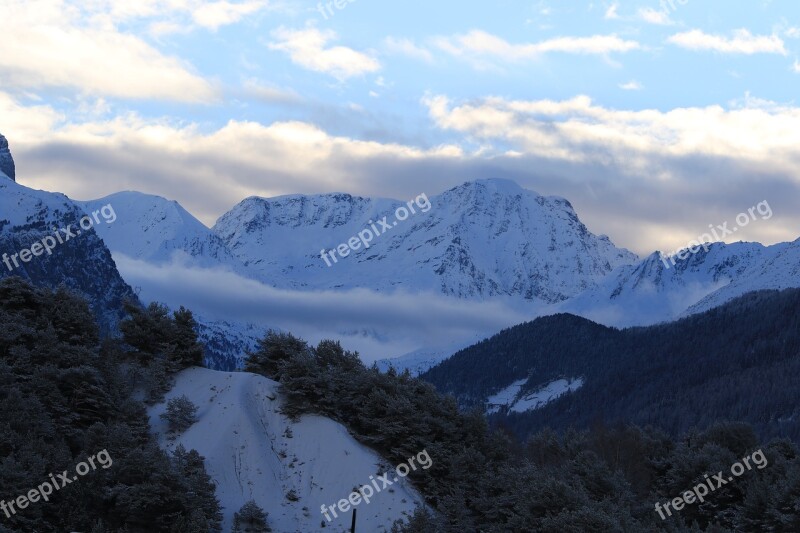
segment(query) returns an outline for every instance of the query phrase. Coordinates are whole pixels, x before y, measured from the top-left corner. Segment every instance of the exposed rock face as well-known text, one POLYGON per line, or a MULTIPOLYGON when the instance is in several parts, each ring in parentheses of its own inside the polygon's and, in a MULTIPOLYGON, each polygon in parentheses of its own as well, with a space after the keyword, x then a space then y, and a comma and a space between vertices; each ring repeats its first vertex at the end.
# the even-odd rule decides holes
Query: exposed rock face
POLYGON ((10 152, 7 139, 0 133, 0 172, 4 173, 13 180, 15 180, 15 165, 10 152))

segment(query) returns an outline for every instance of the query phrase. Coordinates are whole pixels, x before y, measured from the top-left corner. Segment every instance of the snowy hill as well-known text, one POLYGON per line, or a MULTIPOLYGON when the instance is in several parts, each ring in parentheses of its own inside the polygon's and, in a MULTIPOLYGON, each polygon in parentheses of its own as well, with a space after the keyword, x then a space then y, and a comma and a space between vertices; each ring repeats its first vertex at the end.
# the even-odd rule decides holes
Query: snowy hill
POLYGON ((225 241, 232 252, 264 282, 286 288, 315 290, 363 287, 384 292, 398 289, 438 292, 460 298, 483 299, 502 295, 549 303, 561 301, 587 289, 617 266, 634 263, 636 255, 616 247, 604 236, 595 236, 581 223, 568 201, 561 198, 541 196, 508 180, 487 180, 470 182, 413 205, 415 213, 399 221, 395 210, 411 204, 393 200, 360 198, 344 194, 247 199, 220 218, 213 230, 225 241), (387 226, 375 226, 383 233, 330 266, 319 256, 322 249, 331 250, 384 219, 387 226))
MULTIPOLYGON (((343 426, 324 417, 305 416, 295 423, 279 413, 280 397, 277 392, 277 383, 253 374, 217 372, 205 369, 190 369, 181 373, 167 399, 185 395, 199 408, 197 423, 175 439, 168 438, 165 422, 158 416, 165 411, 165 403, 154 406, 149 413, 152 429, 157 433, 162 448, 173 450, 180 443, 187 449, 195 449, 206 458, 207 471, 217 484, 217 495, 224 509, 225 521, 223 531, 230 531, 233 513, 249 500, 254 499, 268 514, 268 521, 275 532, 348 531, 352 514, 348 512, 322 528, 321 505, 330 505, 348 496, 354 488, 370 482, 370 476, 386 472, 390 467, 374 452, 355 441, 343 426)), ((358 508, 358 531, 389 531, 393 522, 413 512, 421 499, 414 489, 401 480, 389 490, 378 493, 368 505, 362 503, 358 508)))

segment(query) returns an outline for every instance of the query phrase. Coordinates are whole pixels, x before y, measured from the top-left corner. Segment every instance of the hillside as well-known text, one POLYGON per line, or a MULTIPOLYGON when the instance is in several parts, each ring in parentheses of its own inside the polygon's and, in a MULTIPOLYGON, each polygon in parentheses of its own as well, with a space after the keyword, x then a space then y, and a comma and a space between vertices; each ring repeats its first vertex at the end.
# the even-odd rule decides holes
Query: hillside
POLYGON ((546 426, 561 429, 569 427, 585 428, 598 423, 623 423, 655 426, 675 436, 725 419, 750 422, 762 438, 785 437, 800 441, 800 399, 794 382, 800 368, 800 290, 754 292, 715 309, 668 324, 622 330, 605 327, 571 315, 555 315, 511 328, 464 350, 421 376, 443 392, 454 394, 462 404, 487 407, 490 397, 517 386, 504 406, 498 404, 496 419, 525 436, 546 426), (582 381, 573 391, 522 411, 510 408, 561 380, 582 381))
MULTIPOLYGON (((172 452, 180 443, 187 449, 196 449, 206 460, 206 469, 217 485, 216 493, 224 509, 224 531, 229 531, 233 515, 246 501, 255 500, 268 514, 268 520, 274 531, 301 533, 320 530, 321 522, 325 521, 320 513, 321 504, 330 505, 349 495, 354 487, 369 483, 371 476, 388 471, 390 467, 379 455, 354 440, 343 426, 325 417, 308 415, 294 422, 280 413, 280 406, 283 402, 276 382, 250 373, 228 373, 196 368, 187 370, 177 376, 175 385, 165 399, 185 395, 200 408, 199 421, 175 439, 167 437, 166 424, 159 416, 165 409, 165 402, 149 409, 151 426, 163 448, 172 452)), ((401 480, 393 486, 393 491, 379 493, 369 504, 358 507, 358 531, 390 531, 393 522, 413 513, 421 499, 414 489, 401 480)), ((350 526, 353 513, 346 513, 326 525, 334 531, 342 531, 350 526)))

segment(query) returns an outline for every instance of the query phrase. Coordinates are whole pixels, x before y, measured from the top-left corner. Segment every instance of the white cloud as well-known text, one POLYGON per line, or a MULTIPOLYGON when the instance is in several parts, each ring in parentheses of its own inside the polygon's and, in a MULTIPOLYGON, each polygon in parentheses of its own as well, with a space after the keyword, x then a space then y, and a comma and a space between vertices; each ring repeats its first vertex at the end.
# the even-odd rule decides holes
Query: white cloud
POLYGON ((633 91, 643 90, 643 87, 640 82, 634 80, 630 81, 619 85, 619 87, 624 90, 633 91))
POLYGON ((695 29, 690 31, 676 34, 669 37, 668 42, 689 50, 702 51, 713 51, 728 54, 741 54, 750 55, 760 53, 768 53, 786 55, 787 53, 782 39, 776 35, 764 36, 755 36, 745 29, 736 30, 732 38, 716 35, 707 34, 700 30, 695 29))
POLYGON ((57 0, 43 0, 39 2, 13 1, 3 6, 3 16, 0 21, 0 78, 6 88, 33 89, 48 87, 73 88, 84 94, 135 99, 158 99, 191 102, 208 102, 216 98, 217 91, 181 59, 165 55, 135 35, 119 31, 102 16, 87 18, 78 11, 57 0))
POLYGON ((402 38, 387 37, 384 42, 387 49, 391 52, 403 55, 420 60, 427 63, 432 63, 434 60, 432 53, 428 50, 418 46, 412 41, 408 39, 402 38))
POLYGON ((122 2, 118 0, 92 0, 91 2, 68 0, 63 4, 74 11, 82 12, 96 23, 102 23, 109 26, 140 20, 151 20, 151 31, 158 34, 175 33, 183 33, 199 27, 214 31, 223 26, 237 23, 247 16, 269 8, 269 3, 265 0, 248 0, 241 2, 232 2, 225 0, 210 1, 206 0, 139 0, 135 2, 122 2))
POLYGON ((536 43, 513 44, 499 37, 480 30, 473 30, 466 34, 437 38, 434 42, 439 48, 457 57, 462 57, 472 61, 474 65, 481 67, 486 59, 517 62, 536 59, 547 53, 591 54, 604 55, 616 52, 623 53, 642 48, 637 41, 625 40, 615 35, 596 35, 588 37, 558 37, 536 43))
POLYGON ((524 153, 565 160, 604 163, 610 155, 631 170, 655 177, 664 175, 658 168, 663 157, 709 156, 731 159, 748 166, 753 165, 762 172, 775 171, 797 176, 799 170, 795 147, 800 143, 800 108, 770 103, 748 96, 727 110, 719 106, 678 108, 666 112, 655 110, 629 111, 611 109, 594 104, 587 95, 560 101, 548 100, 522 101, 488 98, 477 104, 454 105, 444 96, 432 96, 425 99, 430 115, 439 127, 460 132, 485 141, 508 141, 524 153))
POLYGON ((669 12, 656 10, 650 7, 645 8, 640 8, 637 13, 638 17, 645 22, 656 25, 663 25, 665 26, 674 25, 674 22, 669 18, 669 12))
POLYGON ((30 187, 67 192, 72 198, 96 198, 122 190, 136 190, 175 199, 208 224, 245 197, 297 193, 348 192, 371 196, 403 198, 425 189, 432 195, 470 179, 507 175, 531 190, 568 197, 592 232, 608 234, 618 244, 647 255, 654 249, 674 249, 686 242, 677 237, 737 215, 743 209, 767 198, 777 214, 772 224, 753 225, 740 238, 771 242, 796 238, 800 220, 794 207, 800 199, 800 158, 795 147, 800 143, 800 109, 747 96, 727 106, 632 111, 603 107, 584 97, 562 100, 517 101, 494 98, 458 105, 439 95, 425 99, 433 123, 472 148, 468 151, 456 144, 426 148, 406 144, 361 140, 334 134, 306 122, 274 122, 232 121, 217 130, 205 131, 197 124, 142 118, 132 113, 105 120, 90 116, 66 118, 47 106, 21 103, 0 91, 0 131, 8 137, 18 165, 18 181, 30 187))
POLYGON ((283 104, 295 104, 303 101, 303 98, 293 90, 274 86, 275 85, 265 84, 253 79, 248 79, 243 84, 244 90, 247 95, 268 103, 283 104))
POLYGON ((616 20, 620 18, 617 12, 619 5, 615 3, 609 6, 605 13, 604 18, 607 20, 616 20))
POLYGON ((272 32, 272 36, 275 40, 268 44, 269 48, 287 53, 295 64, 312 71, 325 73, 335 77, 341 81, 353 77, 380 70, 381 66, 378 60, 364 53, 342 46, 328 47, 328 43, 337 38, 336 33, 331 30, 321 30, 311 27, 300 30, 293 30, 282 27, 272 32))
POLYGON ((341 339, 344 346, 360 350, 367 361, 403 354, 416 349, 471 339, 477 334, 490 335, 504 328, 531 318, 535 314, 532 306, 523 312, 501 302, 470 302, 434 293, 407 293, 399 291, 387 295, 364 289, 341 291, 297 291, 278 289, 229 272, 191 267, 178 261, 158 266, 114 253, 114 259, 127 282, 134 286, 145 287, 141 296, 145 301, 156 300, 175 306, 184 305, 200 315, 218 319, 256 323, 286 329, 315 342, 327 337, 341 339))
POLYGON ((800 60, 799 60, 796 58, 791 68, 794 73, 800 73, 800 60))
POLYGON ((192 10, 192 20, 199 26, 216 31, 219 27, 232 24, 238 22, 244 17, 255 13, 267 7, 267 1, 250 1, 242 3, 233 3, 226 1, 217 1, 219 2, 203 3, 192 10))

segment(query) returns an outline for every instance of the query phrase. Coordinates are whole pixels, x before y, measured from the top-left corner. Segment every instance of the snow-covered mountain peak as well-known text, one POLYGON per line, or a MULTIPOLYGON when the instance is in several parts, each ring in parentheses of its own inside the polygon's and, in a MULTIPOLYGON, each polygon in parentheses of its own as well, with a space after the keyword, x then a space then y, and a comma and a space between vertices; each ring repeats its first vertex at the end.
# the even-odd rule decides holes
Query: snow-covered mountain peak
POLYGON ((608 239, 595 236, 582 224, 567 200, 542 196, 505 179, 487 179, 464 183, 433 198, 423 194, 413 200, 414 213, 396 220, 396 212, 412 202, 337 194, 267 198, 248 198, 222 217, 213 228, 236 256, 264 281, 274 285, 306 289, 366 288, 382 291, 403 289, 415 292, 431 291, 464 298, 507 296, 546 302, 560 301, 586 289, 617 266, 636 262, 636 255, 615 247, 608 239), (320 250, 332 250, 384 218, 388 227, 375 235, 369 247, 359 247, 329 267, 320 256, 320 250))
POLYGON ((7 139, 0 133, 0 173, 4 174, 11 179, 15 181, 15 164, 10 151, 7 139))
POLYGON ((105 224, 95 229, 113 252, 120 252, 129 257, 157 263, 165 263, 174 259, 176 254, 189 258, 194 265, 205 267, 219 267, 238 272, 242 272, 242 265, 228 250, 224 243, 208 228, 176 202, 157 196, 137 192, 127 191, 114 194, 101 199, 77 203, 87 214, 110 205, 118 217, 113 224, 105 224))

